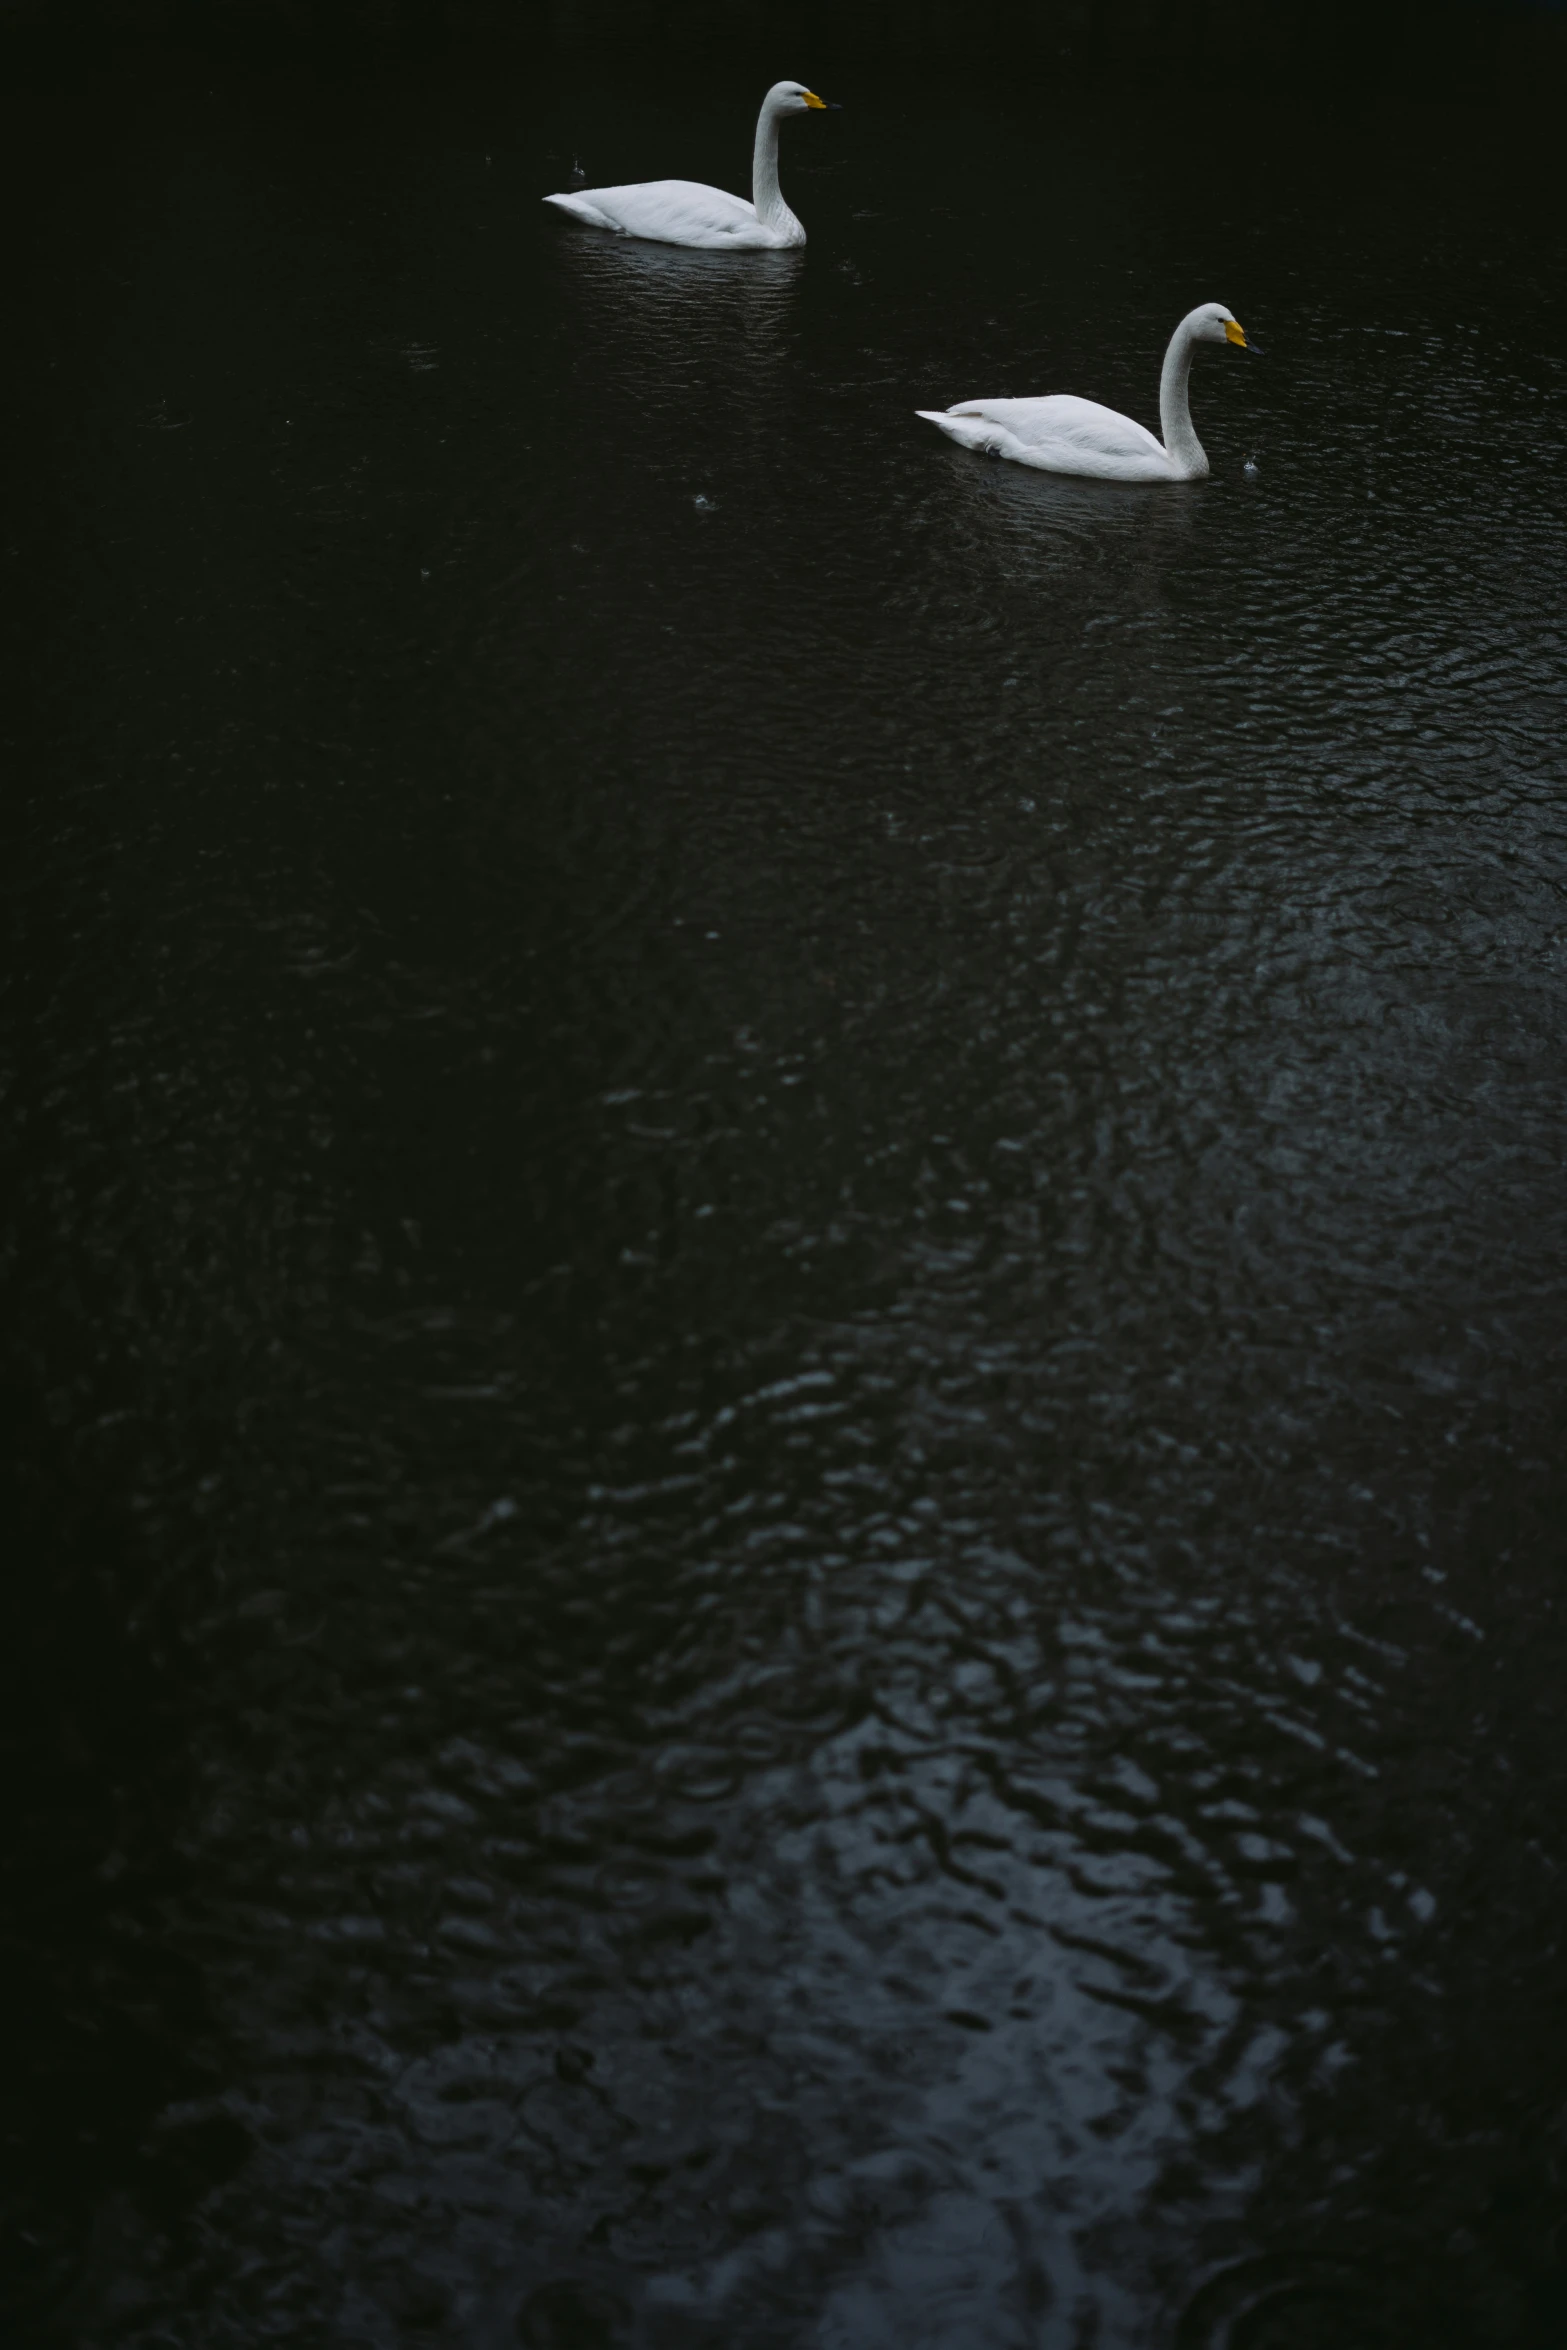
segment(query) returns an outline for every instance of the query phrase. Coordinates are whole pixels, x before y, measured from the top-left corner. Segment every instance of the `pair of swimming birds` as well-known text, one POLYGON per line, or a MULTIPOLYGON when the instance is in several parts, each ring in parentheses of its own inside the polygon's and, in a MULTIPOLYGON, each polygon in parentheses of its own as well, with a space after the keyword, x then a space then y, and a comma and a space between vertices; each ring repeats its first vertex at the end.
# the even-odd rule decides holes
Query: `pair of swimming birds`
MULTIPOLYGON (((1126 481, 1184 481, 1207 474, 1208 461, 1191 423, 1187 382, 1197 346, 1205 341, 1256 350, 1224 306, 1210 302, 1192 310, 1178 325, 1165 354, 1160 385, 1161 441, 1139 423, 1097 403, 1068 395, 968 400, 945 411, 916 411, 962 446, 1056 473, 1126 481)), ((828 102, 796 82, 779 82, 766 94, 758 120, 754 152, 752 202, 700 183, 672 180, 554 194, 544 199, 584 222, 622 235, 711 250, 781 249, 804 244, 806 232, 781 195, 778 177, 779 127, 787 115, 828 109, 828 102)))

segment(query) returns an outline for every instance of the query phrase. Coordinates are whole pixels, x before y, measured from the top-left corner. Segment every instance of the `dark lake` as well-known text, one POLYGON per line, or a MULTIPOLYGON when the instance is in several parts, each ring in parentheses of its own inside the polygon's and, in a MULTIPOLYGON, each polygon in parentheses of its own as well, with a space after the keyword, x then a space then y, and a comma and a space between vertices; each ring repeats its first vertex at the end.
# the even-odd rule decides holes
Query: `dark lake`
POLYGON ((782 183, 811 240, 797 255, 716 257, 605 239, 544 208, 548 189, 677 173, 745 188, 759 82, 438 73, 368 85, 194 70, 7 100, 10 706, 0 870, 10 969, 0 1019, 5 1482, 6 2064, 0 2074, 0 2314, 12 2340, 152 2350, 1550 2350, 1566 2337, 1567 794, 1567 245, 1554 138, 1483 100, 957 85, 827 73, 791 47, 776 60, 846 106, 785 126, 782 183), (1062 481, 961 453, 912 413, 974 395, 1076 390, 1153 423, 1168 332, 1203 300, 1227 303, 1268 355, 1204 351, 1191 395, 1212 478, 1172 490, 1062 481))

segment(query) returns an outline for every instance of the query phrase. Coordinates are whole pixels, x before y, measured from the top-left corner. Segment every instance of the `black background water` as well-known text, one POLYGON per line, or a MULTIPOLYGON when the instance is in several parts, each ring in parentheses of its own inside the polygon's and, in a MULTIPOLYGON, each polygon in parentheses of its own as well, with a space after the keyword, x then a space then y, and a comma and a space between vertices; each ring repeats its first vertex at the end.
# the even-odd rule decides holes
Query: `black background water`
POLYGON ((822 2345, 822 2350, 1556 2343, 1567 2317, 1567 2035, 1562 2027, 1564 1362, 1563 237, 1549 141, 1497 107, 1113 90, 890 90, 850 75, 843 115, 788 127, 782 176, 810 246, 742 262, 595 239, 538 204, 548 187, 674 171, 745 185, 753 84, 439 78, 358 87, 187 71, 18 102, 7 138, 18 248, 5 557, 14 599, 4 1038, 9 2056, 0 2090, 8 2324, 84 2344, 822 2345), (1171 493, 1055 481, 964 457, 910 413, 970 394, 1073 388, 1154 421, 1159 354, 1178 314, 1223 299, 1270 355, 1204 354, 1192 395, 1213 478, 1171 493))

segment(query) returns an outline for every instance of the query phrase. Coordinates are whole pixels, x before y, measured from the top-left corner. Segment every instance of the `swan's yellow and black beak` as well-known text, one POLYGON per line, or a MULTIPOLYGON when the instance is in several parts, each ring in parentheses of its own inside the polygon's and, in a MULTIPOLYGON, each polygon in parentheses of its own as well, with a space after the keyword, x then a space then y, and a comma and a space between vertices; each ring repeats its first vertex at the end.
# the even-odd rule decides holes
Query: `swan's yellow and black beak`
POLYGON ((1263 355, 1258 345, 1249 341, 1244 331, 1236 320, 1228 319, 1225 326, 1226 339, 1230 344, 1249 351, 1255 355, 1263 355))
POLYGON ((813 92, 808 90, 803 93, 805 106, 809 109, 813 109, 833 111, 841 110, 841 106, 834 102, 825 101, 813 92))

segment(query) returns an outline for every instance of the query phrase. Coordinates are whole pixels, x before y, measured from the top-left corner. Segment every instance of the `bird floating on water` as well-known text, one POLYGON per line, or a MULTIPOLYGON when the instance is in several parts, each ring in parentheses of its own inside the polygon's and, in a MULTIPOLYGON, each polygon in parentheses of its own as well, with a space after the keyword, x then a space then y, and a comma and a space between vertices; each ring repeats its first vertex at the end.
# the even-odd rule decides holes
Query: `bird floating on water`
POLYGON ((1071 395, 970 400, 945 411, 916 411, 961 445, 1051 472, 1125 481, 1183 481, 1208 474, 1208 460, 1191 424, 1188 401, 1188 378, 1198 342, 1228 343, 1255 352, 1238 322, 1221 304, 1209 303, 1192 310, 1177 326, 1166 351, 1160 385, 1161 442, 1141 424, 1099 404, 1071 395))
POLYGON ((543 199, 590 225, 644 239, 706 249, 776 249, 803 245, 806 231, 781 196, 778 178, 778 128, 784 115, 836 108, 797 82, 779 82, 768 91, 758 116, 753 161, 753 198, 750 202, 714 187, 682 180, 668 180, 551 194, 543 199))

